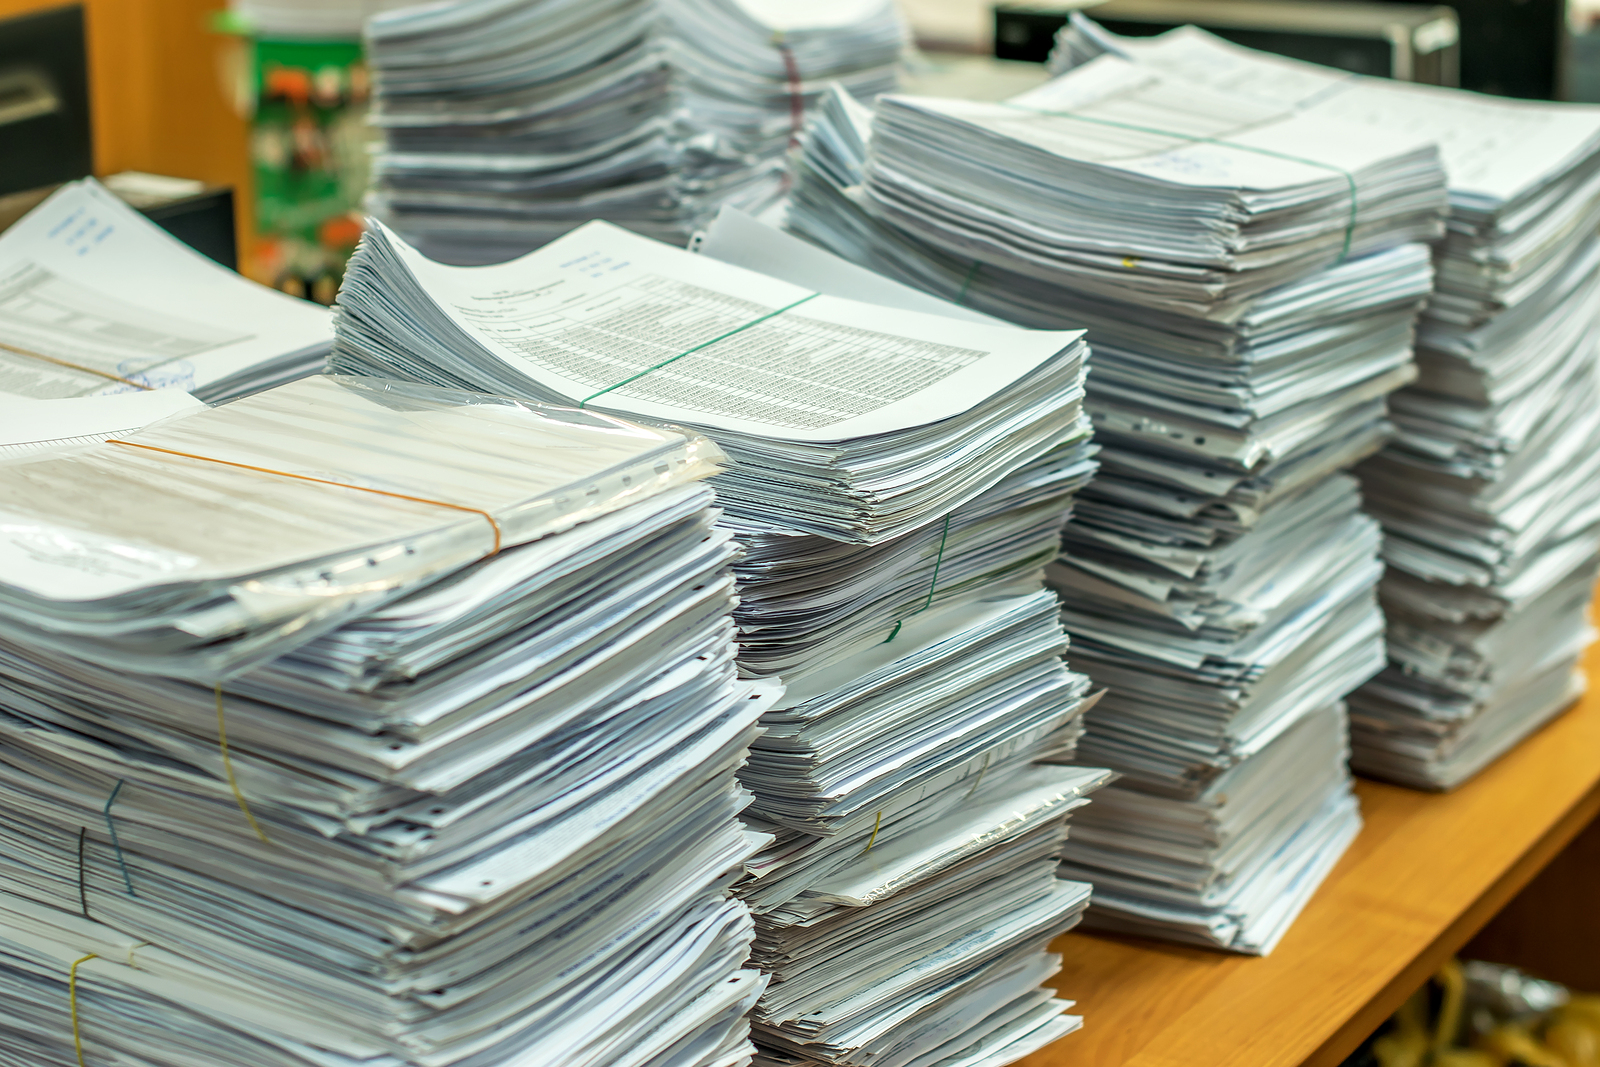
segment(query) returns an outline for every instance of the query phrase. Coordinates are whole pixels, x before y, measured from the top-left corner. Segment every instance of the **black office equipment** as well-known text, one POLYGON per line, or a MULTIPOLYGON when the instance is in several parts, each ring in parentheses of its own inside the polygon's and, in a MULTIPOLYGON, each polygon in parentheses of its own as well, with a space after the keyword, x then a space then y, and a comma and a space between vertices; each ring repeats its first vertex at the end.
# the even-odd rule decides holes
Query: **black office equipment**
POLYGON ((0 21, 0 196, 79 178, 93 170, 83 7, 72 5, 0 21))
POLYGON ((1082 8, 1111 32, 1129 36, 1152 35, 1191 23, 1239 44, 1359 73, 1454 87, 1458 82, 1458 28, 1455 13, 1450 7, 1415 4, 1288 0, 1108 0, 1099 4, 1009 3, 995 5, 995 55, 999 58, 1043 62, 1071 10, 1082 8))

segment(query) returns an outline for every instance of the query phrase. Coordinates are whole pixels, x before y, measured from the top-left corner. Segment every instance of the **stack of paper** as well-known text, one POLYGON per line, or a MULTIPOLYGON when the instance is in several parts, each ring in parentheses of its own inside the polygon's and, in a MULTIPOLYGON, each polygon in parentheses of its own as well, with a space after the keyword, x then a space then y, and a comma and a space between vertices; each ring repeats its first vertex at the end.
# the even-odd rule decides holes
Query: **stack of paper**
POLYGON ((736 772, 777 687, 738 681, 733 661, 731 542, 713 529, 712 493, 698 484, 719 456, 706 441, 593 416, 417 387, 315 378, 96 447, 0 466, 6 580, 0 600, 0 841, 0 1029, 14 1061, 69 1066, 78 1040, 89 1062, 267 1065, 525 1063, 732 1067, 749 1059, 745 1014, 766 980, 747 968, 752 920, 726 888, 764 839, 742 827, 736 772), (147 620, 178 624, 169 637, 150 657, 126 657, 124 631, 147 620))
POLYGON ((665 46, 678 82, 682 108, 702 138, 709 134, 746 170, 738 179, 756 186, 738 198, 747 203, 767 202, 780 192, 785 181, 783 155, 802 129, 806 111, 830 82, 865 101, 896 88, 898 63, 909 39, 897 6, 888 0, 818 0, 800 5, 777 0, 661 0, 666 29, 665 46))
POLYGON ((1363 253, 1438 234, 1441 176, 1436 149, 1421 135, 1389 135, 1244 102, 1112 57, 1102 57, 1044 86, 1003 103, 887 96, 879 104, 865 194, 880 216, 959 255, 1142 308, 1213 321, 1233 321, 1262 293, 1363 253))
POLYGON ((1055 872, 1068 816, 1110 775, 1102 770, 1038 766, 1034 759, 1070 749, 1080 726, 1088 680, 1062 668, 1064 645, 1053 594, 1023 590, 909 619, 892 640, 808 674, 762 722, 764 730, 741 777, 756 796, 751 822, 777 835, 737 890, 757 914, 756 962, 773 977, 754 1014, 761 1063, 859 1064, 974 1057, 974 1062, 1007 1063, 1076 1028, 1080 1021, 1038 984, 1060 965, 1045 949, 1051 938, 1076 924, 1088 899, 1088 886, 1058 879, 1055 872))
POLYGON ((339 303, 333 366, 343 371, 467 387, 701 428, 739 462, 714 483, 730 516, 859 544, 874 544, 927 525, 994 486, 1016 468, 1084 435, 1080 420, 1085 347, 1078 332, 1023 331, 886 308, 830 295, 685 252, 597 221, 518 261, 487 268, 450 267, 429 260, 380 225, 369 232, 353 257, 339 303))
POLYGON ((739 581, 740 664, 751 675, 779 674, 791 679, 842 656, 880 643, 904 618, 944 605, 986 596, 1009 583, 1036 580, 1058 551, 1062 523, 1068 518, 1075 493, 1089 480, 1095 468, 1085 419, 1082 437, 1014 471, 993 488, 938 522, 867 548, 767 525, 727 522, 745 550, 734 569, 739 581))
POLYGON ((185 246, 92 180, 68 183, 0 236, 0 457, 54 444, 101 440, 177 412, 266 389, 320 370, 332 342, 331 315, 324 309, 252 283, 185 246))
POLYGON ((723 202, 759 208, 783 191, 782 155, 826 79, 841 79, 866 96, 891 88, 906 33, 891 0, 842 0, 794 5, 762 0, 611 0, 597 5, 566 0, 457 0, 382 13, 369 20, 366 37, 376 90, 372 120, 386 135, 375 165, 374 210, 435 258, 461 263, 499 262, 521 254, 597 216, 679 245, 723 202))
POLYGON ((1343 706, 1331 705, 1302 717, 1255 755, 1224 772, 1193 797, 1163 796, 1128 786, 1113 786, 1096 793, 1094 804, 1075 818, 1063 872, 1094 883, 1095 926, 1105 929, 1164 936, 1201 945, 1225 945, 1245 953, 1271 952, 1345 848, 1358 806, 1349 784, 1347 720, 1343 706))
MULTIPOLYGON (((1444 191, 1436 154, 1421 135, 1382 135, 1229 97, 1113 57, 1105 57, 1004 105, 885 97, 875 119, 836 95, 807 131, 788 225, 842 254, 986 313, 1034 326, 1085 325, 1096 350, 1088 400, 1102 471, 1081 495, 1049 581, 1062 592, 1075 663, 1111 690, 1090 714, 1079 757, 1121 771, 1120 796, 1143 797, 1142 811, 1192 827, 1190 836, 1132 830, 1134 818, 1107 819, 1092 852, 1068 848, 1070 875, 1111 880, 1106 923, 1258 953, 1269 950, 1359 825, 1343 770, 1334 782, 1282 772, 1279 742, 1310 717, 1321 715, 1382 666, 1382 621, 1372 595, 1380 572, 1378 527, 1361 513, 1356 480, 1339 472, 1374 451, 1390 431, 1383 398, 1413 378, 1412 323, 1431 283, 1427 250, 1413 239, 1439 233, 1444 191), (1215 781, 1231 775, 1233 803, 1279 805, 1293 825, 1238 837, 1229 856, 1212 861, 1199 823, 1160 811, 1204 806, 1215 781), (1145 855, 1153 848, 1206 873, 1179 891, 1145 855), (1275 888, 1301 886, 1283 910, 1275 888), (1023 160, 1015 175, 989 160, 1023 160)), ((1343 742, 1318 731, 1327 766, 1341 767, 1343 742)))
POLYGON ((1418 341, 1419 380, 1391 401, 1399 436, 1360 472, 1369 506, 1385 526, 1390 667, 1352 699, 1356 767, 1422 787, 1447 788, 1465 779, 1568 704, 1582 688, 1575 661, 1591 636, 1583 618, 1600 538, 1600 390, 1595 366, 1600 310, 1600 107, 1498 99, 1347 74, 1240 48, 1190 28, 1149 39, 1117 40, 1081 17, 1068 34, 1074 55, 1113 48, 1144 64, 1183 72, 1240 94, 1360 123, 1370 130, 1424 129, 1438 138, 1450 185, 1449 233, 1436 254, 1437 290, 1423 318, 1418 341))
POLYGON ((792 239, 731 215, 745 243, 709 235, 696 256, 596 223, 512 264, 470 271, 431 264, 379 229, 357 255, 340 308, 339 366, 437 380, 471 381, 526 395, 579 399, 652 419, 705 427, 741 464, 716 482, 728 529, 749 546, 738 566, 741 673, 780 677, 795 688, 760 721, 765 732, 742 779, 756 796, 751 825, 775 835, 735 889, 760 917, 756 961, 773 975, 773 992, 755 1008, 764 1062, 864 1063, 881 1055, 1010 1061, 1078 1024, 1039 982, 1057 967, 1043 946, 1079 918, 1089 890, 1055 877, 1065 818, 1108 772, 1032 764, 1071 755, 1088 705, 1088 679, 1065 670, 1057 602, 1041 585, 1074 494, 1094 465, 1080 410, 1083 349, 1077 333, 1023 331, 967 314, 962 322, 925 297, 872 305, 840 296, 879 297, 837 264, 785 253, 792 239), (925 912, 890 954, 830 952, 925 912), (784 281, 713 257, 762 251, 787 265, 784 281), (940 373, 927 359, 965 350, 940 373))
POLYGON ((364 21, 379 12, 407 5, 413 0, 230 0, 229 9, 255 34, 263 38, 281 40, 354 41, 360 38, 364 21))
MULTIPOLYGON (((1060 526, 1095 465, 1086 426, 1082 436, 1025 465, 937 525, 867 548, 769 529, 735 528, 748 552, 739 564, 741 669, 751 674, 782 672, 790 688, 768 715, 743 778, 757 798, 746 818, 777 835, 737 890, 757 914, 757 961, 774 979, 754 1011, 760 1063, 1010 1062, 1080 1025, 1038 983, 1059 965, 1043 948, 1051 937, 1079 921, 1088 887, 1055 878, 1054 863, 1066 830, 1062 820, 1110 776, 1107 771, 1037 767, 1072 761, 1089 706, 1088 679, 1065 670, 1059 658, 1067 647, 1055 597, 1041 589, 1040 569, 1057 553, 1060 526)), ((727 208, 691 246, 702 254, 834 294, 971 322, 996 321, 889 281, 727 208)))

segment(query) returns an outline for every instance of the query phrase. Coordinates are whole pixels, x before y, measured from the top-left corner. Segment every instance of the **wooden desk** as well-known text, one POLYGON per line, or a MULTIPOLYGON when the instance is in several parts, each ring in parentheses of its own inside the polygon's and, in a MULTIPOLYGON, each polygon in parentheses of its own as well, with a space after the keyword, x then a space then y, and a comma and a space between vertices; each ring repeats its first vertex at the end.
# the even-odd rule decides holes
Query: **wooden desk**
MULTIPOLYGON (((1026 1067, 1322 1067, 1339 1063, 1600 812, 1600 690, 1599 683, 1579 703, 1453 794, 1433 795, 1373 782, 1357 782, 1366 828, 1273 954, 1265 958, 1247 958, 1135 939, 1072 933, 1052 946, 1064 955, 1064 969, 1054 982, 1086 1018, 1083 1029, 1021 1062, 1026 1067)), ((1600 680, 1599 644, 1588 652, 1589 677, 1600 680)))

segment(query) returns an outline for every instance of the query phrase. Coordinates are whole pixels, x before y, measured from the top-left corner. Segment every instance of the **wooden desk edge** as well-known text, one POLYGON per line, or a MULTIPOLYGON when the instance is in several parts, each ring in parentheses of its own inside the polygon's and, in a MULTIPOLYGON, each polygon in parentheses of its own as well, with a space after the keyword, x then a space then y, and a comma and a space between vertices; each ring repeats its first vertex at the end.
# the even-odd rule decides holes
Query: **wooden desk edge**
POLYGON ((1303 1061, 1303 1067, 1337 1067, 1430 976, 1451 957, 1572 841, 1600 812, 1600 784, 1596 785, 1516 861, 1512 866, 1427 947, 1390 980, 1388 984, 1349 1019, 1312 1054, 1303 1061))

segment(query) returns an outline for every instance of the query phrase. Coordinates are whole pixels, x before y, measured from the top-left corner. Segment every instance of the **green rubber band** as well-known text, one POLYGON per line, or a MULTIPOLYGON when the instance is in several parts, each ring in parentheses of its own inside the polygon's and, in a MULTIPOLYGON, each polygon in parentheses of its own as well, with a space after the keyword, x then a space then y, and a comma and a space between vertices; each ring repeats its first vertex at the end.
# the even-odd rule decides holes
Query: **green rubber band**
POLYGON ((1002 102, 1004 107, 1036 114, 1065 118, 1109 127, 1170 137, 1195 143, 1208 143, 1329 170, 1342 175, 1349 186, 1350 214, 1339 259, 1348 257, 1357 223, 1358 206, 1356 179, 1352 172, 1337 165, 1267 149, 1209 137, 1203 137, 1129 123, 1066 112, 1056 111, 1002 102))
POLYGON ((702 350, 784 313, 822 294, 813 293, 801 299, 760 317, 645 369, 613 385, 599 391, 580 401, 577 406, 581 409, 596 398, 613 391, 687 356, 702 350))
POLYGON ((131 880, 111 814, 111 808, 124 784, 123 780, 119 779, 117 784, 111 793, 103 809, 103 813, 118 864, 121 871, 128 895, 136 897, 131 880))
MULTIPOLYGON (((946 516, 928 594, 923 606, 909 615, 919 614, 929 609, 933 602, 938 576, 948 537, 950 522, 950 515, 946 516)), ((905 620, 901 619, 896 624, 884 641, 885 644, 892 642, 901 630, 905 620)))
POLYGON ((975 259, 972 264, 964 279, 954 302, 959 305, 963 304, 969 288, 977 273, 981 265, 981 261, 975 259))

